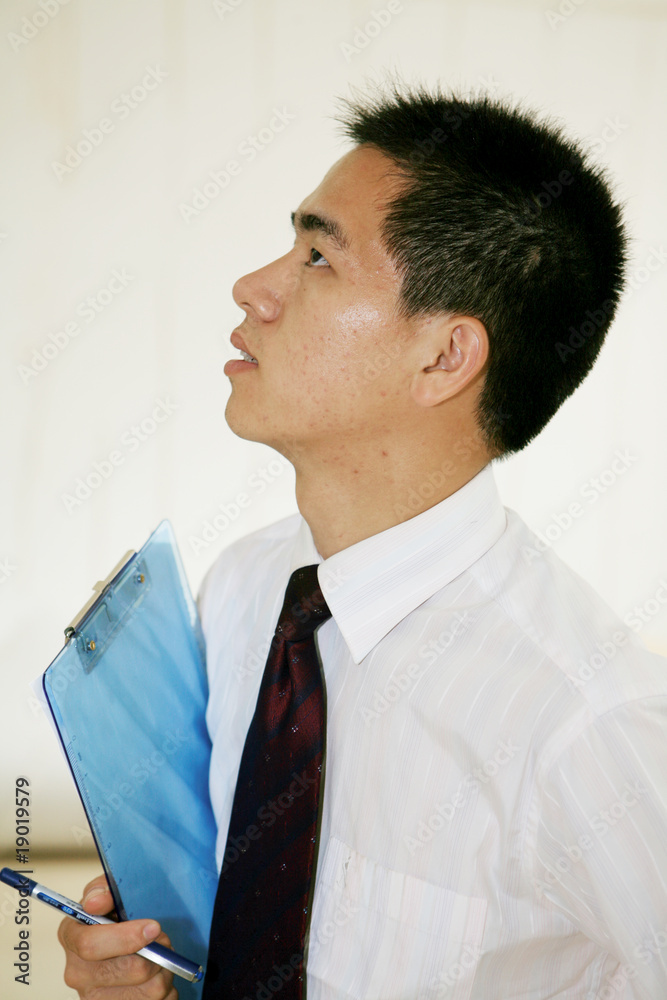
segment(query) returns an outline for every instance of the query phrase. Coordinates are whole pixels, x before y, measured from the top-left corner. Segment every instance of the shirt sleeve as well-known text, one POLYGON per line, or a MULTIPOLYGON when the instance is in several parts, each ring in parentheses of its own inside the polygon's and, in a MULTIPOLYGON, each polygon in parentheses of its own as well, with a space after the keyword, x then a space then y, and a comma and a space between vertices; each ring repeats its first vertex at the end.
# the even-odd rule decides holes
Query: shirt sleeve
POLYGON ((543 782, 537 816, 533 882, 540 898, 549 900, 577 928, 619 962, 614 985, 641 1000, 667 996, 667 696, 638 699, 603 714, 577 736, 550 767, 543 782))

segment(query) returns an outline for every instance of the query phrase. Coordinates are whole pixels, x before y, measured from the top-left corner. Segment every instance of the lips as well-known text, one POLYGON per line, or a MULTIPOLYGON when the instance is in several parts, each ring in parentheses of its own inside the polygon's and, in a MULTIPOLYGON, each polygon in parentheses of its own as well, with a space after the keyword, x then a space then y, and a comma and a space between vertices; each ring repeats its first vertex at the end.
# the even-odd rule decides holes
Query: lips
POLYGON ((230 339, 233 346, 239 350, 242 356, 240 359, 233 359, 226 362, 223 370, 225 375, 230 376, 240 375, 244 373, 247 375, 258 370, 258 361, 252 353, 238 331, 234 330, 230 339))
POLYGON ((241 352, 245 361, 257 364, 257 359, 248 348, 245 342, 236 329, 232 334, 230 340, 233 346, 241 352))

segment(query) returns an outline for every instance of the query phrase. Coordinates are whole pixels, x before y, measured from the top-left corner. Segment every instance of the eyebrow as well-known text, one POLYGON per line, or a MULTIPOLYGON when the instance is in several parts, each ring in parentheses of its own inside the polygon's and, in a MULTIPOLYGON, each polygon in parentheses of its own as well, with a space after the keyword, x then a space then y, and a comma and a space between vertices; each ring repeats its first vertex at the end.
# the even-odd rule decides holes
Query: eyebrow
POLYGON ((312 213, 302 213, 297 211, 291 213, 292 224, 297 232, 304 231, 320 232, 324 236, 330 238, 339 250, 345 254, 348 250, 350 241, 340 225, 335 220, 312 213))

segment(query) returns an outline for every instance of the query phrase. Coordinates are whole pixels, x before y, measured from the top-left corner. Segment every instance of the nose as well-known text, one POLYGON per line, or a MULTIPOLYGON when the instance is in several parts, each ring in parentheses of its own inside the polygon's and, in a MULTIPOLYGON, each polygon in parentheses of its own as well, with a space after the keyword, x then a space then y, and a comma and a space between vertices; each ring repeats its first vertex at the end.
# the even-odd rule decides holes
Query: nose
POLYGON ((257 319, 263 322, 271 322, 278 318, 284 301, 288 277, 287 254, 285 256, 265 266, 238 279, 233 286, 232 293, 235 303, 244 310, 250 319, 257 319))

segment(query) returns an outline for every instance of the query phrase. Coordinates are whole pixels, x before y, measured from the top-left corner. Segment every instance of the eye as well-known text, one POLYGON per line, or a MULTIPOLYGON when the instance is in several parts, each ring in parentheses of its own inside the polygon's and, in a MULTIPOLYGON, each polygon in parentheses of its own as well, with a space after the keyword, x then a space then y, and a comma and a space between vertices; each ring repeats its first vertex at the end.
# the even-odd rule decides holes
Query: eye
POLYGON ((306 266, 329 266, 327 261, 319 251, 314 248, 311 248, 309 254, 310 252, 310 259, 306 262, 306 266))

